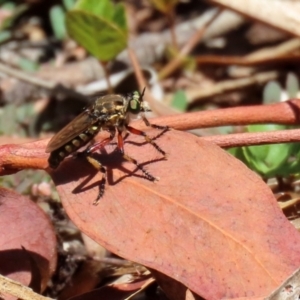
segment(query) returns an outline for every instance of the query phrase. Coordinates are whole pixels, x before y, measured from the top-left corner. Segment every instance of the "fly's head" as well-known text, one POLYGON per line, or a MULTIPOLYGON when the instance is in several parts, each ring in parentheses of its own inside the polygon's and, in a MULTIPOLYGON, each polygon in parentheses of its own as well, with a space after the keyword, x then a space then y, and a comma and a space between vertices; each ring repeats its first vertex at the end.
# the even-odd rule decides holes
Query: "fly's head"
POLYGON ((129 94, 127 97, 128 104, 127 105, 127 112, 131 113, 135 115, 136 115, 142 112, 151 111, 147 105, 143 100, 143 98, 145 91, 145 87, 143 91, 141 94, 137 91, 135 91, 129 94))

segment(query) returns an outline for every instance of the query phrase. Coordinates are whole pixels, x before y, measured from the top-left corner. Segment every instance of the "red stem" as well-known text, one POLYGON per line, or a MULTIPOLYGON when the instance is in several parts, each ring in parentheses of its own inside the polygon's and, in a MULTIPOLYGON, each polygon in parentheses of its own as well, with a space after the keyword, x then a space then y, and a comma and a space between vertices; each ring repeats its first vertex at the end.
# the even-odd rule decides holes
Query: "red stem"
MULTIPOLYGON (((300 123, 300 100, 294 99, 286 102, 262 106, 263 105, 231 108, 200 112, 181 114, 151 119, 151 123, 159 125, 167 125, 175 129, 183 130, 192 129, 203 127, 213 127, 227 125, 242 125, 258 123, 270 123, 296 125, 300 123)), ((3 175, 14 173, 22 169, 27 168, 44 169, 48 166, 45 148, 49 140, 41 140, 43 141, 31 142, 26 144, 18 145, 13 144, 0 146, 0 174, 3 175)), ((275 143, 300 142, 300 129, 289 130, 255 133, 246 133, 200 137, 225 148, 240 146, 268 144, 275 143)), ((133 126, 144 131, 146 127, 142 121, 137 121, 132 123, 133 126)), ((97 136, 96 140, 103 140, 105 132, 103 132, 97 136)))

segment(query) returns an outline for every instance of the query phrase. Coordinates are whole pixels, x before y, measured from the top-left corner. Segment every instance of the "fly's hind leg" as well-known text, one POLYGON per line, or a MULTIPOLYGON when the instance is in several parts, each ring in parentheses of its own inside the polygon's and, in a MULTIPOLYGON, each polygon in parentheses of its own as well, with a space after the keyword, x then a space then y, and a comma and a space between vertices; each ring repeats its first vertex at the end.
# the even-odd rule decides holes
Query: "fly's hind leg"
POLYGON ((101 181, 99 185, 99 192, 97 198, 94 200, 93 205, 97 205, 99 202, 100 198, 104 195, 106 182, 106 168, 97 160, 93 157, 89 155, 87 155, 86 158, 91 165, 96 169, 103 174, 102 177, 101 181))
POLYGON ((146 170, 143 167, 143 166, 138 163, 137 160, 128 155, 124 152, 124 141, 122 135, 122 131, 118 131, 118 149, 124 159, 134 164, 145 176, 149 181, 153 181, 158 180, 146 170))
POLYGON ((102 148, 110 142, 112 141, 115 135, 115 131, 111 131, 113 132, 110 132, 110 137, 107 138, 100 142, 91 145, 83 152, 88 162, 97 170, 103 174, 102 177, 99 187, 99 192, 97 197, 93 203, 93 205, 97 205, 102 196, 104 195, 106 182, 106 168, 102 165, 100 161, 91 156, 93 155, 90 154, 102 148))

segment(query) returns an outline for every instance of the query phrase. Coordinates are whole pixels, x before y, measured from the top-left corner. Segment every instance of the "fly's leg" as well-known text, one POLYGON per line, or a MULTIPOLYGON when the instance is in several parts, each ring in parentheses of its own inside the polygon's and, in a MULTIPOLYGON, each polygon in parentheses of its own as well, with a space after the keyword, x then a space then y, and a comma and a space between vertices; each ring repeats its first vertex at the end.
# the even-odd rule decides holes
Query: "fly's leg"
POLYGON ((111 132, 110 135, 110 137, 106 138, 100 142, 97 142, 89 146, 84 152, 85 155, 87 155, 96 151, 102 148, 112 141, 115 135, 115 132, 111 132))
POLYGON ((141 115, 143 122, 144 122, 146 126, 161 130, 163 131, 158 135, 160 135, 164 133, 169 130, 170 130, 170 127, 168 126, 163 126, 150 123, 149 121, 144 114, 141 115))
POLYGON ((162 135, 166 132, 170 130, 170 127, 168 126, 163 126, 150 123, 149 121, 143 113, 142 115, 142 119, 146 126, 157 129, 161 130, 161 132, 157 135, 156 136, 151 138, 152 140, 152 141, 156 139, 162 135))
POLYGON ((162 130, 156 137, 152 138, 149 137, 145 132, 134 128, 128 125, 126 127, 127 130, 132 133, 138 135, 143 136, 146 142, 150 144, 160 153, 165 157, 166 157, 166 152, 159 147, 153 140, 162 135, 167 131, 169 130, 169 127, 167 126, 162 126, 154 124, 151 124, 148 120, 143 114, 142 117, 142 118, 147 127, 148 126, 153 128, 162 130))
POLYGON ((149 181, 154 181, 157 179, 147 171, 133 158, 128 155, 124 152, 124 142, 121 131, 118 131, 118 149, 124 159, 134 164, 145 176, 149 181))
POLYGON ((96 169, 103 174, 102 177, 101 181, 99 185, 99 192, 97 198, 94 200, 93 205, 98 205, 100 198, 103 197, 105 191, 106 179, 106 168, 97 160, 91 156, 87 154, 86 158, 89 163, 96 169))
POLYGON ((115 132, 111 132, 111 133, 110 137, 105 139, 102 141, 89 146, 83 153, 85 156, 88 162, 97 170, 102 173, 102 177, 101 181, 99 185, 99 192, 97 197, 93 203, 93 205, 97 205, 99 201, 103 196, 105 191, 106 179, 106 168, 102 165, 100 161, 91 156, 91 152, 92 153, 102 148, 114 139, 115 132))

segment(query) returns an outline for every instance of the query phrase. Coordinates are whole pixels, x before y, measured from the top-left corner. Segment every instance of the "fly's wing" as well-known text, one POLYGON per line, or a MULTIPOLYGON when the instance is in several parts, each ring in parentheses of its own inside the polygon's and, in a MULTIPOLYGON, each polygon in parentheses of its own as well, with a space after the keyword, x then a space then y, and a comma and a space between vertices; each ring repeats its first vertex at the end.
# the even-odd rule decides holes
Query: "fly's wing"
POLYGON ((46 148, 46 153, 49 153, 59 148, 67 143, 73 139, 87 129, 88 129, 89 126, 93 125, 97 119, 91 117, 87 110, 86 110, 80 114, 62 129, 56 134, 55 134, 49 142, 46 148))
POLYGON ((96 109, 99 115, 93 118, 89 112, 91 109, 86 110, 79 115, 55 135, 51 139, 46 148, 46 154, 54 151, 63 146, 70 141, 83 132, 96 122, 101 121, 101 119, 104 123, 106 119, 111 115, 115 113, 119 110, 124 108, 124 100, 125 98, 120 95, 107 95, 97 99, 95 103, 92 107, 96 109))

